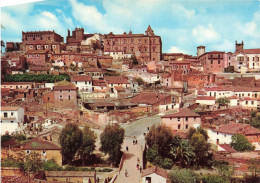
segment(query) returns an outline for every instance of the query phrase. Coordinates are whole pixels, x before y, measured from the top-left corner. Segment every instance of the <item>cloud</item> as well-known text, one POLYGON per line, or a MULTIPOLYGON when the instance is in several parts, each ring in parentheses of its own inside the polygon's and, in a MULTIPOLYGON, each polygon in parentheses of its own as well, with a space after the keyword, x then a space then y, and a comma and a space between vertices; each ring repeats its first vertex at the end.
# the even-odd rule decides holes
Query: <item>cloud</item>
POLYGON ((184 50, 177 48, 179 47, 173 46, 166 52, 169 53, 183 53, 187 54, 188 52, 184 50))
POLYGON ((200 25, 199 25, 192 29, 192 35, 195 40, 198 44, 205 43, 213 42, 218 41, 221 37, 215 30, 212 24, 210 23, 207 27, 200 25))
POLYGON ((215 50, 219 51, 223 51, 230 52, 228 51, 233 52, 235 49, 235 42, 233 42, 231 41, 226 39, 221 42, 222 43, 212 45, 211 47, 215 50))

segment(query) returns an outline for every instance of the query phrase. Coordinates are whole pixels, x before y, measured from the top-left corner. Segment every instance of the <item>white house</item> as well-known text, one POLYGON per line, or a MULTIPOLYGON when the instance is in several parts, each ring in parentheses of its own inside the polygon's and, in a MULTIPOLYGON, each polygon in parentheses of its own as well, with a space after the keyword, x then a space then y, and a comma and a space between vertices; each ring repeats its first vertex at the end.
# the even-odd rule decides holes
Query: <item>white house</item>
POLYGON ((92 92, 92 80, 91 76, 81 75, 77 75, 79 76, 73 76, 71 80, 73 84, 74 83, 75 84, 79 92, 83 91, 86 92, 92 92))
POLYGON ((10 134, 16 131, 18 127, 24 123, 24 109, 20 107, 1 107, 1 134, 5 134, 7 132, 10 134))
POLYGON ((142 173, 141 178, 141 182, 144 183, 167 183, 167 180, 168 176, 167 171, 163 169, 156 166, 157 167, 152 167, 144 170, 142 173))
POLYGON ((197 96, 196 101, 197 104, 211 106, 215 105, 216 101, 215 103, 216 98, 215 97, 205 96, 197 96))

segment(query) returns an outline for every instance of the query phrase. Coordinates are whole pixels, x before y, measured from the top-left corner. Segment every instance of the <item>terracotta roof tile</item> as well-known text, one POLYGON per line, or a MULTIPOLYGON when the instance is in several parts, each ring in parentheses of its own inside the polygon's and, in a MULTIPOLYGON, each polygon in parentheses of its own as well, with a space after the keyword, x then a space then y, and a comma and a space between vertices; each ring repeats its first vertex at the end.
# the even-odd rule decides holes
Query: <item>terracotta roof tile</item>
POLYGON ((106 76, 104 77, 105 81, 109 84, 129 84, 128 80, 126 78, 119 76, 106 76))
POLYGON ((180 108, 178 112, 171 114, 162 116, 162 118, 170 118, 185 117, 200 117, 200 115, 199 115, 187 108, 180 108))
POLYGON ((242 51, 246 54, 260 54, 260 48, 256 49, 245 49, 242 51))
POLYGON ((223 133, 230 134, 234 135, 232 134, 240 133, 244 135, 255 134, 260 134, 260 130, 257 129, 252 127, 252 126, 248 124, 234 123, 233 122, 220 126, 219 127, 219 128, 212 131, 223 133))
POLYGON ((167 98, 168 97, 169 97, 171 96, 167 94, 155 93, 140 93, 140 94, 132 98, 131 101, 133 103, 141 104, 145 104, 152 105, 157 103, 167 98))
POLYGON ((156 167, 152 167, 144 170, 142 173, 141 177, 145 177, 146 176, 154 173, 163 177, 167 179, 168 177, 167 171, 159 167, 155 166, 156 167))
POLYGON ((91 79, 92 81, 91 76, 79 75, 77 76, 73 76, 71 79, 72 83, 74 81, 91 81, 91 79))
POLYGON ((15 107, 2 107, 1 105, 1 111, 18 111, 20 107, 19 106, 15 107))
POLYGON ((35 138, 25 144, 22 148, 24 150, 60 150, 61 148, 57 145, 52 142, 44 140, 37 138, 35 138))
POLYGON ((216 100, 216 98, 215 97, 205 96, 197 96, 196 100, 216 100))
POLYGON ((103 72, 102 69, 93 67, 91 68, 84 68, 84 71, 87 72, 103 72))
POLYGON ((231 147, 229 146, 231 145, 225 144, 219 144, 220 147, 224 149, 228 152, 231 153, 233 153, 238 152, 236 150, 231 147))
POLYGON ((105 80, 93 80, 93 86, 107 86, 107 84, 105 80))

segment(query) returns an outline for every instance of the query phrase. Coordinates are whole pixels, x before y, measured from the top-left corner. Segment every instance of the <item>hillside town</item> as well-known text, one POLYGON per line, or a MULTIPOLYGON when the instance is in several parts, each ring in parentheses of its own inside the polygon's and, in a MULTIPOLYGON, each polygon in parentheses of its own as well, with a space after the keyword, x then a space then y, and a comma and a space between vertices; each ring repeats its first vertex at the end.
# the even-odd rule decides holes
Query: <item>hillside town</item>
POLYGON ((53 30, 21 32, 21 42, 1 42, 1 182, 36 182, 119 183, 156 183, 185 182, 248 182, 258 182, 260 167, 260 96, 260 48, 245 49, 246 42, 234 40, 233 53, 217 50, 207 50, 207 45, 197 45, 197 55, 190 55, 182 53, 163 53, 161 35, 157 35, 149 24, 142 32, 135 33, 131 30, 120 34, 109 33, 105 34, 93 33, 78 27, 73 30, 68 30, 66 39, 53 30))

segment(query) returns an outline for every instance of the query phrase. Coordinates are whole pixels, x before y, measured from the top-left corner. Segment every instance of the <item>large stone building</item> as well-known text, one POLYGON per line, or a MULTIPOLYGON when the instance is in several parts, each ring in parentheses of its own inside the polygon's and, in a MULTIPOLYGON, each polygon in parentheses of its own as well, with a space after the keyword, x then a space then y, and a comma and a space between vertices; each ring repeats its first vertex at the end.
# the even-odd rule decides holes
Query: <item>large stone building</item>
POLYGON ((22 32, 22 42, 20 46, 20 49, 24 51, 35 50, 48 50, 54 53, 60 53, 62 46, 64 40, 62 36, 56 33, 54 32, 56 31, 33 31, 29 32, 22 32))
POLYGON ((162 46, 161 37, 154 34, 153 30, 150 26, 150 24, 144 34, 132 34, 131 30, 127 35, 126 31, 124 34, 116 34, 110 33, 105 35, 104 40, 104 52, 111 52, 122 51, 126 54, 135 54, 136 58, 141 62, 146 62, 155 61, 157 62, 161 60, 162 46))

